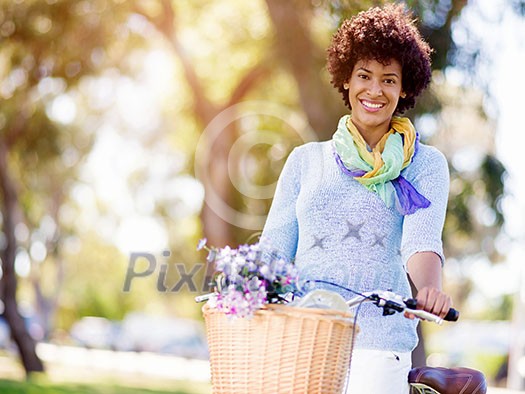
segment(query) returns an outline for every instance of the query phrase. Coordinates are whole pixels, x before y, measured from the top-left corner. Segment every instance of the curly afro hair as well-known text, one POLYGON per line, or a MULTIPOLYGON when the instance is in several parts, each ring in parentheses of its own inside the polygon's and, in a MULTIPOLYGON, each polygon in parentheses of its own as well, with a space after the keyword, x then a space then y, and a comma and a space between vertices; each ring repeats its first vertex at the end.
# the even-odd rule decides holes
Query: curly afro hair
POLYGON ((377 7, 364 11, 345 21, 334 35, 330 46, 327 51, 327 68, 331 75, 331 82, 343 96, 346 106, 351 109, 347 93, 343 86, 348 80, 357 61, 362 60, 375 60, 386 65, 393 59, 397 60, 402 67, 402 88, 406 94, 406 98, 400 98, 395 113, 401 113, 414 106, 416 97, 429 85, 431 77, 431 64, 430 55, 432 50, 419 33, 410 14, 406 12, 405 6, 401 5, 387 5, 382 8, 377 7))

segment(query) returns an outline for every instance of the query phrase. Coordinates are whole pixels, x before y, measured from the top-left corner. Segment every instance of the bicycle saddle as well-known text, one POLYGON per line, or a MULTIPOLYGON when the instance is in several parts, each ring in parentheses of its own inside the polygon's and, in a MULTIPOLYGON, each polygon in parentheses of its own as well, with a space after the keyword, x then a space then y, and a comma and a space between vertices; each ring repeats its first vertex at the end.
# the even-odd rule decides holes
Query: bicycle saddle
POLYGON ((472 369, 460 367, 451 368, 431 367, 418 367, 411 370, 408 377, 409 383, 421 393, 438 394, 485 394, 487 390, 487 385, 484 375, 479 371, 472 369))

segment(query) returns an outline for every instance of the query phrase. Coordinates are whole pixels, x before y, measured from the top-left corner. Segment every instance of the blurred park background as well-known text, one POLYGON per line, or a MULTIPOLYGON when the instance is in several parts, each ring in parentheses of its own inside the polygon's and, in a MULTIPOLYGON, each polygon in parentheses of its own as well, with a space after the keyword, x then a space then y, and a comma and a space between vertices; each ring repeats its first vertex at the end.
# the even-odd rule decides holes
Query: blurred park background
MULTIPOLYGON (((276 180, 290 150, 304 142, 329 139, 345 109, 325 70, 325 48, 342 20, 383 0, 0 0, 0 246, 1 252, 0 391, 8 393, 38 392, 105 393, 209 393, 206 341, 200 310, 193 297, 207 291, 205 255, 195 250, 199 239, 205 236, 211 245, 223 246, 255 241, 271 202, 276 180)), ((451 190, 444 236, 446 254, 445 285, 462 314, 460 323, 438 327, 422 324, 424 348, 414 357, 431 365, 463 365, 483 370, 492 387, 525 389, 525 285, 521 267, 525 261, 525 181, 523 177, 524 115, 521 102, 525 89, 525 0, 406 0, 433 49, 434 83, 409 114, 425 142, 435 145, 449 158, 451 190)))

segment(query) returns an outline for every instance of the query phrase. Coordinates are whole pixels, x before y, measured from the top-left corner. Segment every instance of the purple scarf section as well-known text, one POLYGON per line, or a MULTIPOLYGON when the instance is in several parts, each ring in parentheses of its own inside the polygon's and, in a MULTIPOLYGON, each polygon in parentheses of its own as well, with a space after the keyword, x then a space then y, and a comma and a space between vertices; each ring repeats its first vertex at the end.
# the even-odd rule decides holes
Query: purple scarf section
MULTIPOLYGON (((430 201, 420 194, 411 183, 402 176, 400 175, 391 181, 396 193, 396 207, 400 214, 404 216, 415 213, 418 209, 430 207, 430 201)), ((333 153, 338 167, 347 175, 353 177, 360 177, 364 175, 366 171, 359 169, 352 170, 347 168, 342 161, 334 146, 333 149, 333 153)), ((416 135, 414 154, 412 157, 412 162, 418 151, 419 143, 419 134, 416 135)))
POLYGON ((430 201, 418 192, 410 182, 400 175, 395 179, 391 181, 396 193, 396 209, 403 215, 409 215, 415 213, 418 209, 430 207, 430 201))
POLYGON ((359 177, 363 176, 366 172, 366 171, 358 169, 354 170, 351 170, 346 167, 342 161, 341 158, 337 152, 334 146, 333 153, 336 161, 340 169, 347 175, 353 177, 359 177))

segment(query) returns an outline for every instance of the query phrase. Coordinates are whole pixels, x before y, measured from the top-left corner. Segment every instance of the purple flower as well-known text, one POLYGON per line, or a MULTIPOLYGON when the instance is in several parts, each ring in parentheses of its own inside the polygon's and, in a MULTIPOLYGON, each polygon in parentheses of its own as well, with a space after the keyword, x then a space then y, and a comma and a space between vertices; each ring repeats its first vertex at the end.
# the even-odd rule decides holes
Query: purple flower
POLYGON ((277 258, 270 253, 262 252, 268 249, 268 240, 263 248, 258 243, 251 245, 241 245, 234 250, 228 246, 221 249, 206 247, 206 239, 199 241, 199 248, 205 248, 210 251, 207 259, 209 263, 213 263, 216 271, 214 278, 215 295, 212 299, 215 307, 231 317, 250 317, 266 303, 280 301, 279 295, 283 296, 296 290, 297 274, 294 264, 283 259, 277 258))
POLYGON ((203 238, 199 240, 197 247, 197 251, 199 251, 206 247, 207 242, 207 238, 203 238))

